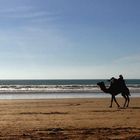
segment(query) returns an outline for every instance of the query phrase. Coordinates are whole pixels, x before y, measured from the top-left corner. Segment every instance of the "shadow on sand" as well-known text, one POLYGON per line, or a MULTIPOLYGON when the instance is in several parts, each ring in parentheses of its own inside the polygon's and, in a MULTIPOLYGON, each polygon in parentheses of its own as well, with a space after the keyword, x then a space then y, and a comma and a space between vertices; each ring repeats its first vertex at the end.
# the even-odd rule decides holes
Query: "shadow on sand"
POLYGON ((140 107, 130 107, 127 109, 140 109, 140 107))

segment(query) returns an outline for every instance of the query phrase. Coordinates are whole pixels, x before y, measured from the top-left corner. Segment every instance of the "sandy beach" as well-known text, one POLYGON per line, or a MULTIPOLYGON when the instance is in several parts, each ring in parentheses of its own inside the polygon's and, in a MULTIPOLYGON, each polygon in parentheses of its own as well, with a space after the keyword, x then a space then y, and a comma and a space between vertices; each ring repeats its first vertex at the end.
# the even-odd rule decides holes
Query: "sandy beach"
MULTIPOLYGON (((13 140, 25 139, 30 140, 36 140, 40 139, 49 140, 92 140, 101 139, 105 140, 109 139, 111 140, 115 139, 128 140, 136 140, 140 139, 140 98, 132 98, 131 100, 130 107, 126 109, 122 108, 118 109, 114 103, 113 108, 109 108, 110 101, 109 97, 105 99, 70 99, 48 100, 0 100, 0 139, 13 140)), ((124 100, 121 98, 117 98, 117 99, 122 107, 124 100)))

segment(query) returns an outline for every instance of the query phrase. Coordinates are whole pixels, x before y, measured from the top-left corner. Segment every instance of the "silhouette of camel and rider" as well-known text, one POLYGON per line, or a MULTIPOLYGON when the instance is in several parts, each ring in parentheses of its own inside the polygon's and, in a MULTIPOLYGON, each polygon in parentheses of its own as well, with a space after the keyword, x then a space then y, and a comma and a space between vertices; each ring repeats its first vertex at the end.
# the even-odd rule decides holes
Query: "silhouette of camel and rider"
POLYGON ((106 93, 110 93, 112 96, 111 100, 111 104, 110 107, 112 107, 113 99, 119 108, 120 106, 117 101, 115 97, 117 95, 121 93, 121 94, 125 99, 124 107, 128 107, 129 105, 130 98, 129 100, 130 93, 129 90, 126 85, 125 80, 124 80, 122 75, 119 75, 119 78, 117 79, 113 77, 109 80, 108 80, 110 83, 109 89, 108 87, 107 89, 104 83, 105 82, 100 82, 96 84, 101 88, 102 91, 106 93))
MULTIPOLYGON (((110 88, 115 88, 113 89, 119 88, 119 90, 124 91, 125 91, 127 87, 124 79, 122 75, 119 75, 119 78, 117 79, 113 77, 109 80, 106 80, 110 82, 110 88)), ((130 93, 129 91, 129 96, 131 96, 130 93)))

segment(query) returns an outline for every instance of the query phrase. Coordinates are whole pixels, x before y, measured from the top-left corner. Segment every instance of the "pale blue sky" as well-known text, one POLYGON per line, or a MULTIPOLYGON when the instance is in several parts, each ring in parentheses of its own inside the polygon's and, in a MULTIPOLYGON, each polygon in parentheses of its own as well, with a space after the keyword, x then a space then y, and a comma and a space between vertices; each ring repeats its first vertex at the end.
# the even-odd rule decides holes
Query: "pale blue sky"
POLYGON ((75 79, 88 79, 107 78, 121 74, 123 74, 125 78, 140 78, 140 4, 140 0, 0 0, 0 75, 0 79, 75 79))

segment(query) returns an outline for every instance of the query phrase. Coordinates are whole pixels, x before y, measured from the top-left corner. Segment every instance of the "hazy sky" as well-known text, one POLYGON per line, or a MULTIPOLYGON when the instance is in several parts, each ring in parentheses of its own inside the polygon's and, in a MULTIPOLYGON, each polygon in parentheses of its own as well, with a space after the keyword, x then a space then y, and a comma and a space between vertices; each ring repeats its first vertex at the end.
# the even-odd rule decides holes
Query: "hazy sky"
POLYGON ((83 79, 106 78, 123 74, 125 78, 140 78, 140 0, 0 0, 0 79, 67 79, 83 79))

